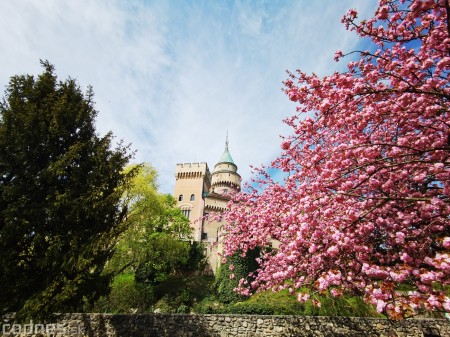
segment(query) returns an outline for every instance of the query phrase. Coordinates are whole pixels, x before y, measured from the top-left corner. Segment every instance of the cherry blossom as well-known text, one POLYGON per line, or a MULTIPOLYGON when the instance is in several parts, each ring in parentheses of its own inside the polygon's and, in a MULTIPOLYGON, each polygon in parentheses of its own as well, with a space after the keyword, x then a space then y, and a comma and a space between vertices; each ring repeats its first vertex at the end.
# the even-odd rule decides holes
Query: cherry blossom
POLYGON ((372 42, 368 49, 347 54, 336 52, 335 60, 351 57, 346 71, 322 77, 297 70, 284 83, 287 97, 298 104, 296 113, 284 120, 292 129, 292 134, 282 137, 281 153, 268 168, 256 168, 254 181, 242 192, 234 196, 227 214, 226 239, 224 243, 225 256, 259 247, 268 247, 259 260, 260 266, 252 282, 240 284, 239 290, 244 293, 270 289, 276 291, 288 288, 302 302, 317 293, 329 292, 334 296, 350 293, 359 295, 392 318, 401 319, 425 310, 449 311, 450 300, 445 291, 450 282, 450 118, 449 114, 450 86, 450 6, 447 0, 381 0, 373 17, 359 22, 357 10, 352 9, 341 19, 347 29, 372 42), (286 172, 286 177, 282 183, 272 180, 269 172, 274 169, 286 172), (310 294, 303 293, 305 288, 310 289, 310 294))

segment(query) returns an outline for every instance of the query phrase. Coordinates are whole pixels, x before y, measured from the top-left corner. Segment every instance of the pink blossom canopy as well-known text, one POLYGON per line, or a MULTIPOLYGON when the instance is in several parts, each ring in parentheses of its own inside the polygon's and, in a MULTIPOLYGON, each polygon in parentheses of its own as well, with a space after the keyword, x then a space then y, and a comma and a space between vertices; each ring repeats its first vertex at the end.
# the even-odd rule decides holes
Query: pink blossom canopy
MULTIPOLYGON (((356 60, 349 62, 347 71, 323 77, 302 72, 290 73, 284 87, 289 99, 298 103, 297 114, 284 120, 292 129, 292 134, 282 138, 281 154, 270 167, 286 172, 287 177, 281 184, 272 180, 267 169, 256 169, 259 175, 246 191, 235 196, 226 218, 228 223, 224 254, 229 255, 236 251, 244 252, 257 246, 266 247, 276 242, 280 245, 263 255, 253 282, 241 281, 241 292, 249 294, 255 290, 289 288, 302 302, 310 297, 301 290, 306 287, 317 293, 329 291, 335 297, 347 292, 364 296, 365 300, 393 318, 406 317, 425 310, 450 311, 450 299, 446 290, 450 282, 450 124, 449 111, 450 93, 449 82, 450 60, 450 6, 448 0, 381 0, 373 18, 359 22, 356 10, 349 10, 342 22, 361 37, 370 39, 372 44, 367 51, 358 51, 356 60)), ((339 50, 335 55, 336 60, 346 56, 339 50)))

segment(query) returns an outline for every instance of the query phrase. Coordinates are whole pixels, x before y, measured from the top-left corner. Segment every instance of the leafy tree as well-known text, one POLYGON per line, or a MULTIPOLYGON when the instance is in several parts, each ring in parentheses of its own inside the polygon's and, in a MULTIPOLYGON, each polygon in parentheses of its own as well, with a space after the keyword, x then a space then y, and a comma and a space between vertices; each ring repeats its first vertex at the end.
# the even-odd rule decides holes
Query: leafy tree
POLYGON ((136 281, 142 283, 151 285, 160 281, 177 268, 189 261, 191 230, 189 221, 176 206, 176 200, 171 196, 158 193, 156 183, 157 173, 149 163, 143 165, 133 165, 126 168, 125 172, 133 170, 137 172, 130 187, 125 191, 123 199, 128 209, 128 213, 125 219, 127 230, 120 236, 115 254, 107 268, 118 273, 127 270, 131 272, 136 270, 136 281))
MULTIPOLYGON (((225 246, 228 255, 278 241, 279 248, 263 256, 256 280, 250 285, 243 284, 243 293, 255 289, 290 289, 302 302, 310 296, 301 292, 302 287, 339 296, 346 291, 360 294, 379 311, 397 319, 426 310, 450 311, 450 300, 444 289, 450 282, 450 120, 449 116, 450 32, 450 6, 447 0, 381 0, 373 18, 358 22, 356 10, 350 10, 343 18, 346 27, 372 42, 368 50, 356 52, 357 59, 348 63, 348 71, 321 78, 314 74, 309 75, 299 70, 285 82, 287 96, 298 104, 297 114, 284 120, 293 130, 293 134, 284 138, 281 145, 283 152, 270 167, 288 173, 283 183, 272 181, 267 170, 260 169, 261 176, 254 178, 265 187, 262 191, 250 188, 234 198, 234 205, 227 216, 229 234, 225 246)), ((337 60, 344 56, 339 50, 335 55, 337 60)))
POLYGON ((102 273, 106 261, 111 257, 117 236, 124 229, 123 220, 127 211, 121 205, 121 198, 133 172, 123 173, 123 169, 131 155, 128 149, 120 144, 113 150, 111 133, 101 137, 96 134, 94 122, 97 112, 94 108, 93 92, 90 87, 84 95, 73 78, 58 82, 53 66, 46 62, 41 62, 45 71, 36 78, 29 75, 12 76, 0 106, 0 266, 0 314, 7 312, 17 312, 19 317, 41 317, 53 312, 77 310, 83 301, 91 302, 108 289, 111 274, 102 273))

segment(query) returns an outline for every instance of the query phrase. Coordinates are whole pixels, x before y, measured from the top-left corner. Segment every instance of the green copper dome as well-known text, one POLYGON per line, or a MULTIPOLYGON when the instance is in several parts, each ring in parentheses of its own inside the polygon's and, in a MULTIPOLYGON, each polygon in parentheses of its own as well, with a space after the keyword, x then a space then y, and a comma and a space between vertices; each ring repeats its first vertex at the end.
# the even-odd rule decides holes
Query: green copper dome
POLYGON ((234 162, 229 152, 228 147, 227 145, 226 147, 220 159, 219 158, 219 163, 223 163, 225 162, 234 164, 234 162))
POLYGON ((235 164, 229 152, 228 147, 229 144, 228 139, 228 132, 227 130, 225 145, 225 149, 218 163, 231 163, 235 165, 235 164))

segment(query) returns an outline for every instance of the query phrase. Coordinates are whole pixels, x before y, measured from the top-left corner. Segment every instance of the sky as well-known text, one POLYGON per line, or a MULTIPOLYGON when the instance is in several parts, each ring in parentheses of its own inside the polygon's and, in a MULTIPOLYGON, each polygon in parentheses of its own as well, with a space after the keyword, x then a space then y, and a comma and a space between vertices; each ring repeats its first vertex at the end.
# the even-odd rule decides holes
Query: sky
POLYGON ((59 79, 75 78, 82 88, 93 87, 98 114, 96 125, 98 133, 102 135, 109 131, 136 151, 133 162, 149 162, 159 173, 158 183, 161 193, 173 193, 175 164, 190 162, 207 162, 211 171, 223 153, 227 131, 230 152, 244 182, 251 178, 251 166, 267 165, 280 154, 280 135, 288 135, 291 131, 281 120, 296 113, 295 106, 282 91, 287 69, 293 72, 297 69, 322 75, 345 70, 346 60, 337 63, 332 59, 336 50, 347 52, 357 49, 361 42, 354 33, 346 31, 341 19, 348 9, 355 8, 360 12, 360 18, 370 17, 376 5, 376 0, 263 0, 259 1, 179 0, 164 1, 124 0, 0 0, 0 88, 2 97, 10 77, 16 74, 37 75, 43 71, 39 60, 47 60, 54 65, 59 79))

